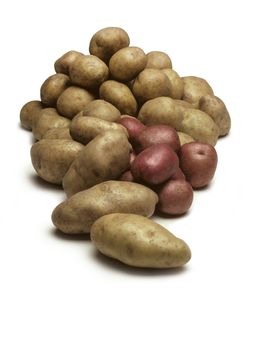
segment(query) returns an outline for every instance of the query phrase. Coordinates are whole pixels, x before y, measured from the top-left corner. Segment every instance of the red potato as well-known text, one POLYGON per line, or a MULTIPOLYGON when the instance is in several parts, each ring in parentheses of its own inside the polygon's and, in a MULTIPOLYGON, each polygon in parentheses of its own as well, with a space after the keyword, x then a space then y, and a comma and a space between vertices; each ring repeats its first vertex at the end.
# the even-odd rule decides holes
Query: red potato
POLYGON ((149 184, 154 185, 160 184, 167 180, 175 173, 179 166, 179 161, 178 157, 171 147, 165 144, 160 144, 149 147, 137 155, 135 159, 131 165, 131 170, 132 174, 137 181, 143 181, 149 184))
POLYGON ((186 178, 183 172, 180 168, 178 168, 175 173, 171 176, 171 180, 185 180, 186 178))
POLYGON ((137 118, 127 115, 122 115, 119 121, 120 124, 124 126, 127 130, 129 135, 129 139, 132 144, 135 143, 136 143, 138 137, 142 131, 143 130, 146 128, 144 124, 140 122, 137 118))
POLYGON ((170 180, 163 184, 158 191, 159 201, 157 205, 157 208, 161 213, 173 215, 179 215, 183 214, 188 211, 193 201, 193 190, 190 184, 186 181, 182 179, 183 180, 170 180))
POLYGON ((121 176, 119 180, 122 181, 134 182, 135 180, 130 170, 128 170, 124 172, 121 176))
POLYGON ((212 145, 204 143, 196 142, 192 142, 183 145, 180 150, 179 154, 180 160, 180 167, 184 173, 186 177, 187 181, 189 181, 193 188, 201 188, 209 184, 213 177, 217 166, 217 154, 215 149, 212 145))

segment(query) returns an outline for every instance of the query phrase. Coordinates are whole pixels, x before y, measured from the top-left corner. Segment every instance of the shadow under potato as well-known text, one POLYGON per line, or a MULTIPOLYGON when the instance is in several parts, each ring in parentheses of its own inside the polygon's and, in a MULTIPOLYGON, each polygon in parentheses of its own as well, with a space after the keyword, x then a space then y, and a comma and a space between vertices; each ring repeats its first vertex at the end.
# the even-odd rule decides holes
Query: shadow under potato
POLYGON ((60 239, 68 241, 90 241, 90 235, 88 234, 68 234, 64 233, 56 228, 52 228, 50 232, 51 234, 52 235, 57 238, 60 239))
POLYGON ((41 178, 36 174, 34 173, 29 175, 29 178, 32 183, 38 187, 43 188, 41 189, 55 190, 59 191, 63 191, 63 189, 61 185, 55 184, 50 183, 46 181, 41 178))

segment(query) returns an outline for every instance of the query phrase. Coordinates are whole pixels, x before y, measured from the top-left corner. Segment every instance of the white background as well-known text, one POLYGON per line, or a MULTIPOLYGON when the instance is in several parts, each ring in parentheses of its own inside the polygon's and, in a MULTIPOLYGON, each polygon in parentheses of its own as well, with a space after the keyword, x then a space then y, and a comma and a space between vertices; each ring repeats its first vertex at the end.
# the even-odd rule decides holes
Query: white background
POLYGON ((254 64, 254 18, 253 1, 96 1, 8 1, 0 4, 1 116, 1 155, 0 298, 0 348, 4 350, 109 349, 113 350, 148 349, 200 350, 231 349, 255 350, 254 334, 255 295, 254 280, 255 233, 254 224, 254 64), (131 36, 131 45, 141 46, 145 51, 160 50, 168 52, 172 59, 174 68, 182 75, 196 75, 206 78, 228 107, 232 117, 233 128, 229 136, 219 141, 216 147, 219 157, 217 173, 212 184, 208 189, 196 192, 193 205, 188 215, 177 219, 165 219, 160 222, 190 245, 194 257, 182 271, 149 271, 129 268, 99 256, 95 251, 89 240, 68 238, 56 234, 50 220, 51 211, 64 197, 62 191, 53 186, 45 184, 35 176, 30 161, 31 134, 19 127, 19 110, 26 101, 39 98, 39 86, 53 72, 53 62, 70 48, 87 53, 89 40, 94 32, 106 26, 122 26, 131 36))

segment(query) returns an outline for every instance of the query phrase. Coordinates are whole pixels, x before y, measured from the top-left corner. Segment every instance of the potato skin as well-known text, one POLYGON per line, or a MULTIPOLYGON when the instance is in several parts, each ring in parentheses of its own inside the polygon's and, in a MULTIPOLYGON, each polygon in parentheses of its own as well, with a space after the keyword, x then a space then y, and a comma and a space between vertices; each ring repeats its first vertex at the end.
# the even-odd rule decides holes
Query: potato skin
POLYGON ((63 180, 63 187, 68 197, 78 192, 93 186, 104 181, 117 179, 125 170, 129 168, 131 147, 127 139, 122 132, 116 131, 108 131, 100 135, 99 135, 89 142, 79 155, 77 159, 71 165, 63 180))
POLYGON ((119 123, 124 126, 127 130, 128 131, 129 139, 133 146, 136 146, 137 144, 138 137, 142 131, 146 128, 144 124, 141 123, 138 119, 128 115, 124 115, 122 116, 121 117, 119 123))
POLYGON ((147 63, 146 68, 164 69, 165 68, 172 68, 172 63, 170 58, 166 53, 159 51, 152 51, 147 54, 147 63))
POLYGON ((122 28, 114 27, 108 27, 100 30, 94 34, 90 41, 89 50, 90 54, 94 55, 98 57, 106 63, 108 63, 112 55, 119 50, 125 47, 129 47, 130 40, 128 34, 122 28))
POLYGON ((109 62, 109 66, 110 72, 113 78, 120 81, 125 82, 133 80, 145 67, 147 62, 147 58, 143 50, 138 47, 125 47, 116 52, 111 58, 109 62))
POLYGON ((54 128, 50 129, 43 135, 42 139, 60 139, 69 140, 73 140, 70 134, 70 130, 68 127, 64 127, 62 128, 54 128))
POLYGON ((192 76, 187 76, 182 78, 184 86, 183 96, 183 100, 184 100, 190 103, 195 107, 193 108, 198 108, 199 104, 199 101, 201 97, 208 94, 213 95, 213 91, 211 87, 206 80, 198 77, 192 76))
POLYGON ((38 116, 44 107, 41 101, 35 100, 27 102, 21 109, 20 114, 20 121, 22 126, 27 129, 31 131, 32 129, 33 124, 33 120, 38 118, 38 116))
POLYGON ((81 53, 73 50, 71 50, 62 55, 60 58, 55 61, 54 66, 56 73, 62 73, 68 75, 69 75, 69 69, 71 65, 78 57, 83 56, 85 56, 81 53))
POLYGON ((121 114, 120 112, 115 106, 108 102, 100 99, 97 99, 92 101, 85 106, 83 110, 83 115, 86 116, 90 116, 98 118, 112 122, 117 122, 120 118, 121 114))
POLYGON ((105 255, 118 260, 128 265, 137 267, 150 268, 170 268, 183 266, 191 259, 191 253, 190 249, 186 243, 172 234, 162 226, 147 218, 138 215, 130 214, 115 213, 103 216, 94 223, 91 229, 91 240, 99 251, 105 255))
POLYGON ((71 85, 70 78, 66 75, 61 73, 57 73, 57 74, 52 75, 44 81, 44 82, 41 87, 40 92, 41 100, 44 105, 48 107, 55 107, 58 99, 61 94, 65 89, 71 85))
POLYGON ((33 166, 39 176, 46 181, 52 183, 57 184, 61 184, 64 176, 71 164, 78 155, 79 153, 84 147, 83 145, 75 141, 59 139, 43 139, 33 145, 31 149, 31 158, 33 166))
POLYGON ((70 234, 89 233, 92 225, 98 218, 104 215, 117 212, 126 213, 133 213, 145 216, 151 216, 154 212, 156 204, 158 200, 156 193, 144 186, 136 183, 132 183, 121 181, 106 181, 81 192, 77 193, 56 207, 52 214, 52 220, 54 225, 63 232, 70 234))
POLYGON ((137 111, 137 104, 136 100, 131 91, 125 84, 112 80, 108 80, 101 85, 99 90, 100 98, 105 100, 114 105, 121 113, 122 114, 126 114, 130 115, 135 116, 137 111))
POLYGON ((181 146, 187 143, 194 142, 195 140, 189 135, 185 133, 181 132, 177 132, 177 134, 178 134, 181 146))
POLYGON ((174 70, 170 68, 165 68, 161 70, 168 78, 171 84, 171 89, 170 94, 169 96, 174 99, 181 99, 183 95, 184 88, 184 84, 182 79, 175 70, 174 70))

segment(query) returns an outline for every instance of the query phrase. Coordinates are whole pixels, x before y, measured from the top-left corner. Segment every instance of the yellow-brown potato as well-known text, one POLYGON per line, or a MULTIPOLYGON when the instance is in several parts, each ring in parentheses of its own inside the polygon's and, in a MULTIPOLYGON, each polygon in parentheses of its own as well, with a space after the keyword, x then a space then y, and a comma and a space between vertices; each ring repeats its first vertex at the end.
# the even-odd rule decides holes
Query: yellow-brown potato
POLYGON ((166 53, 159 51, 152 51, 147 54, 147 63, 146 68, 164 69, 165 68, 172 68, 172 63, 170 58, 166 53))
POLYGON ((33 122, 33 120, 37 118, 41 111, 44 107, 41 101, 34 100, 26 103, 22 108, 20 112, 20 119, 21 125, 25 128, 29 130, 32 130, 33 122))
POLYGON ((104 120, 99 118, 91 117, 84 117, 80 112, 72 121, 70 127, 70 132, 73 139, 85 145, 93 139, 98 135, 103 133, 107 131, 118 131, 124 133, 123 137, 128 137, 128 133, 126 128, 121 125, 117 123, 104 120))
POLYGON ((95 56, 91 55, 83 55, 74 60, 70 66, 69 72, 70 80, 76 85, 78 85, 86 89, 95 89, 107 79, 109 75, 109 70, 106 64, 102 60, 95 56))
POLYGON ((124 171, 128 169, 130 162, 130 153, 132 148, 123 132, 115 131, 108 131, 99 135, 86 145, 84 149, 75 160, 70 167, 63 180, 63 187, 68 197, 78 192, 89 188, 104 181, 117 179, 124 171))
POLYGON ((100 99, 97 99, 87 104, 83 110, 83 115, 86 116, 90 116, 94 117, 113 122, 117 122, 120 118, 121 114, 120 112, 115 106, 108 102, 100 99))
POLYGON ((187 76, 182 78, 184 86, 183 95, 182 99, 190 103, 195 107, 193 108, 198 108, 200 98, 203 96, 208 94, 213 95, 213 91, 211 87, 206 80, 203 79, 198 77, 192 76, 187 76))
POLYGON ((83 56, 83 54, 79 52, 72 50, 67 52, 63 55, 57 60, 56 61, 54 65, 55 71, 58 73, 62 73, 68 75, 69 75, 69 70, 70 66, 77 58, 78 57, 83 56))
POLYGON ((66 117, 71 119, 86 107, 87 104, 94 100, 94 96, 88 91, 82 88, 75 86, 70 86, 60 95, 57 101, 57 109, 60 114, 66 117))
POLYGON ((181 77, 179 76, 177 72, 170 68, 165 68, 161 71, 164 72, 168 78, 171 84, 171 88, 170 97, 172 97, 174 99, 181 99, 183 95, 184 87, 183 81, 181 77))
POLYGON ((83 145, 77 142, 72 140, 54 139, 44 139, 37 142, 32 146, 31 151, 31 158, 33 166, 39 176, 46 181, 52 183, 57 184, 61 184, 64 176, 71 164, 78 155, 79 153, 84 147, 83 145))
POLYGON ((55 107, 57 100, 61 94, 66 88, 70 86, 71 83, 69 78, 66 74, 58 73, 51 76, 47 79, 45 81, 42 85, 40 91, 41 100, 44 105, 50 107, 55 107))
POLYGON ((70 129, 67 127, 64 127, 60 128, 54 128, 50 129, 44 134, 42 138, 45 139, 60 139, 69 140, 73 140, 70 134, 70 129))
POLYGON ((178 134, 181 146, 187 143, 194 142, 195 140, 189 135, 185 133, 181 132, 177 132, 177 134, 178 134))
POLYGON ((161 70, 148 68, 142 71, 135 80, 132 90, 134 95, 139 102, 143 103, 148 100, 158 97, 163 96, 170 96, 171 92, 171 84, 167 76, 161 70))
POLYGON ((59 114, 55 108, 46 108, 41 110, 41 112, 39 112, 38 117, 33 120, 32 132, 33 132, 34 137, 38 140, 40 140, 48 130, 54 128, 58 128, 69 127, 69 126, 71 122, 69 119, 64 117, 59 114))
POLYGON ((182 240, 175 236, 162 226, 155 222, 143 216, 132 214, 114 213, 103 216, 94 222, 91 228, 91 240, 99 251, 105 255, 118 260, 128 265, 137 267, 150 268, 174 268, 182 266, 190 260, 191 256, 191 251, 187 244, 182 240))
POLYGON ((94 34, 90 41, 89 50, 90 54, 94 55, 98 57, 105 62, 108 63, 112 55, 119 50, 125 47, 129 46, 130 40, 128 34, 122 28, 114 27, 108 27, 100 30, 94 34))
POLYGON ((116 52, 111 58, 109 64, 110 73, 114 79, 125 82, 134 79, 145 67, 147 62, 147 58, 143 50, 138 47, 125 47, 116 52))
POLYGON ((115 106, 121 113, 122 114, 127 114, 133 116, 135 116, 137 112, 137 103, 135 98, 131 91, 125 84, 112 80, 108 80, 101 85, 99 90, 100 98, 105 100, 109 102, 115 106))
POLYGON ((224 136, 228 134, 231 127, 231 121, 230 116, 226 107, 223 101, 219 98, 215 96, 210 95, 206 95, 202 97, 201 98, 199 102, 199 109, 203 111, 209 115, 215 122, 218 126, 220 131, 220 136, 224 136))
POLYGON ((124 213, 132 213, 150 217, 154 213, 155 207, 158 201, 158 196, 150 189, 140 184, 122 181, 107 181, 96 185, 87 190, 77 193, 56 207, 52 214, 52 220, 54 225, 63 232, 70 234, 89 233, 92 225, 97 219, 104 215, 117 212, 124 213))

